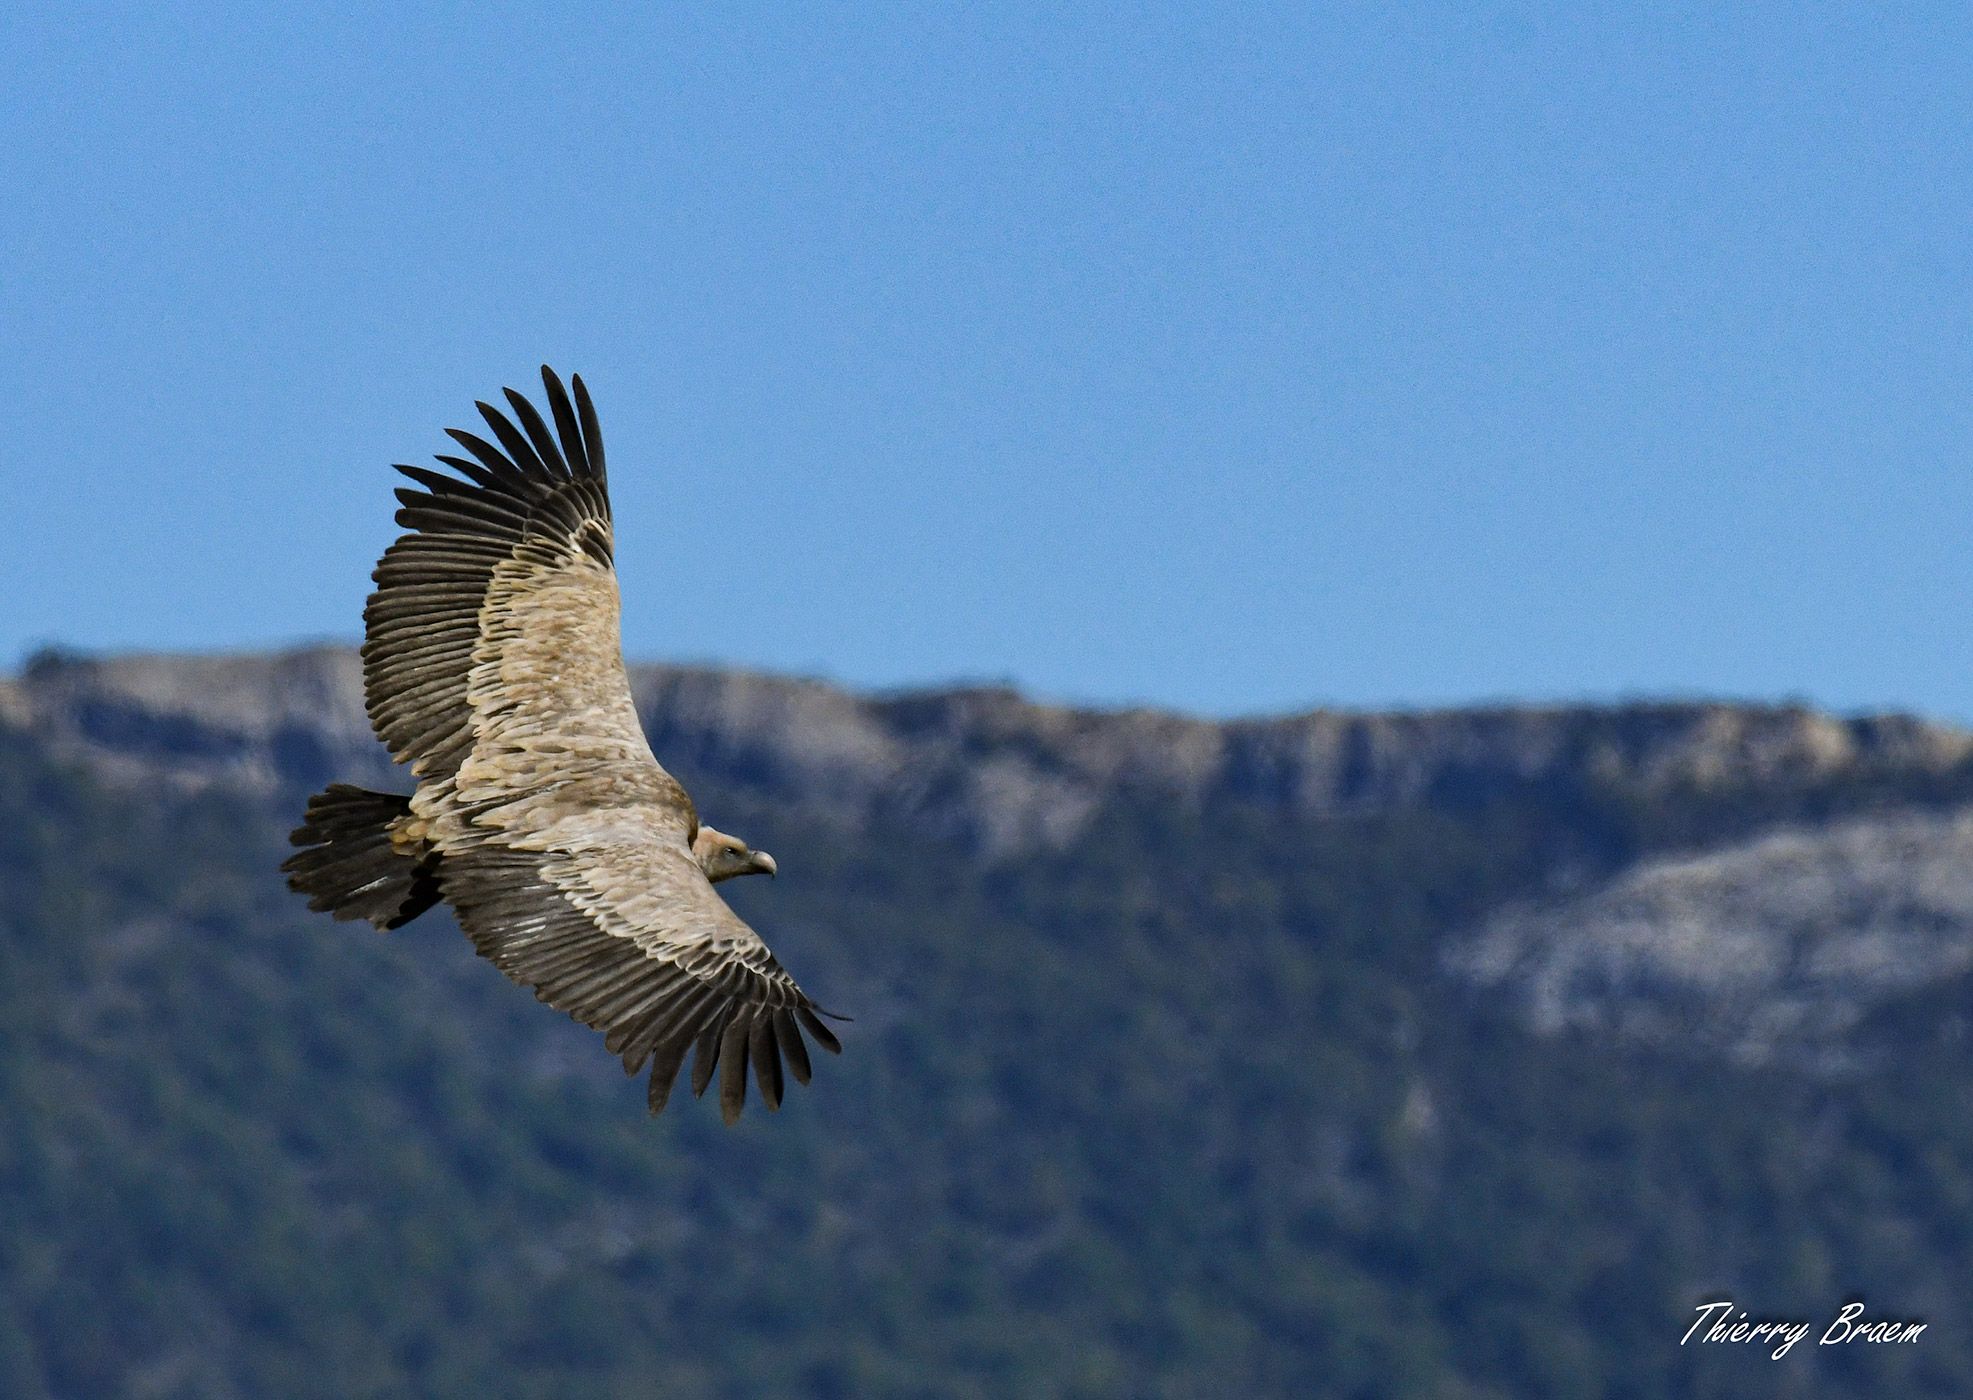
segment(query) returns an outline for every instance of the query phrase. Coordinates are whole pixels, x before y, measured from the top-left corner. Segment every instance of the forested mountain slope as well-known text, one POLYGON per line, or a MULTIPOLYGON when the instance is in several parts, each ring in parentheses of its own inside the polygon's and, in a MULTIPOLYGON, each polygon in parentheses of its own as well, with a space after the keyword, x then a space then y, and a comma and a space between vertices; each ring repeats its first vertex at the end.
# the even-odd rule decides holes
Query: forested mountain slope
POLYGON ((352 654, 326 649, 260 658, 40 658, 0 694, 0 1395, 637 1395, 1957 1395, 1973 1392, 1973 1129, 1966 1090, 1973 899, 1958 859, 1973 791, 1967 736, 1907 719, 1841 720, 1798 709, 1694 705, 1298 717, 1230 723, 1036 706, 995 688, 866 699, 810 682, 666 667, 638 671, 646 727, 709 819, 779 856, 782 878, 725 887, 816 997, 857 1017, 808 1089, 730 1129, 683 1095, 655 1122, 594 1037, 507 983, 437 916, 388 936, 310 915, 275 873, 301 799, 327 777, 391 780, 363 724, 352 654), (1826 1320, 1846 1297, 1932 1324, 1915 1346, 1681 1349, 1695 1303, 1724 1295, 1763 1315, 1826 1320))

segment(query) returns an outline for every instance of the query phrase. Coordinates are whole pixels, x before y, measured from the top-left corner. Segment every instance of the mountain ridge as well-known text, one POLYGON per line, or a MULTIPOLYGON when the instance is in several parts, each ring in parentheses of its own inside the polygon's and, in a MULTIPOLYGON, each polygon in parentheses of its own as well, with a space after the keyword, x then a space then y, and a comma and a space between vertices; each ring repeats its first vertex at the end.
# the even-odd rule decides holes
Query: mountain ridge
MULTIPOLYGON (((1973 731, 1900 713, 1844 718, 1798 705, 1695 701, 1638 701, 1599 705, 1501 705, 1409 711, 1312 710, 1274 717, 1214 720, 1143 707, 1092 709, 1036 702, 1005 686, 966 686, 864 694, 821 681, 728 668, 642 663, 629 667, 640 714, 660 760, 676 770, 710 769, 766 796, 830 808, 837 819, 864 820, 878 812, 913 816, 994 857, 1065 846, 1117 790, 1201 809, 1233 802, 1298 818, 1407 805, 1471 804, 1503 790, 1582 780, 1641 792, 1856 778, 1913 779, 1957 773, 1973 762, 1973 731)), ((403 786, 370 733, 361 698, 361 664, 353 647, 314 646, 216 655, 42 653, 0 684, 0 716, 112 781, 234 786, 265 792, 341 779, 403 786)))

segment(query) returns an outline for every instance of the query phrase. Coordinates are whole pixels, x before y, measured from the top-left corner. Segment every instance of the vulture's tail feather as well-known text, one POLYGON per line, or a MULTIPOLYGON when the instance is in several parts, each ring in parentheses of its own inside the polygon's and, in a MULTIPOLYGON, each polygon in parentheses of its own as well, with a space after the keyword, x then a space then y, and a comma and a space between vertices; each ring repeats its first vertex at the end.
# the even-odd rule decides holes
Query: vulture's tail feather
POLYGON ((395 929, 439 902, 438 852, 429 846, 393 839, 397 823, 410 814, 409 798, 336 783, 310 798, 302 825, 290 835, 291 845, 301 848, 282 865, 292 889, 309 897, 309 907, 342 920, 365 919, 380 929, 395 929))

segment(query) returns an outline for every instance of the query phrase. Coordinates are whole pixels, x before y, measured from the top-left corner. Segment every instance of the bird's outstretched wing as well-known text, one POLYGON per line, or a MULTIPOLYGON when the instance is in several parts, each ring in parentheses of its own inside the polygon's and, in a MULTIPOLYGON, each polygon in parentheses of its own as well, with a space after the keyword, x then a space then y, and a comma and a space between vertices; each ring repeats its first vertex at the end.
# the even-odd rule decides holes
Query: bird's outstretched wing
POLYGON ((688 1051, 696 1048, 691 1087, 701 1094, 719 1067, 721 1114, 732 1123, 743 1109, 749 1064, 764 1101, 778 1109, 783 1093, 783 1061, 800 1083, 811 1077, 803 1029, 833 1053, 841 1048, 812 1005, 758 937, 715 892, 687 851, 652 841, 638 829, 636 808, 565 817, 556 832, 480 842, 456 854, 448 850, 439 867, 447 897, 480 952, 543 1000, 605 1034, 607 1046, 633 1075, 652 1060, 647 1101, 653 1114, 662 1110, 688 1051))
POLYGON ((500 446, 460 429, 447 432, 471 457, 439 456, 459 477, 419 467, 397 467, 423 489, 399 488, 397 522, 409 530, 386 551, 373 575, 378 586, 366 604, 363 656, 366 707, 380 739, 420 778, 451 779, 471 757, 533 737, 582 762, 642 759, 656 767, 637 722, 621 658, 612 529, 601 437, 589 395, 577 377, 573 402, 551 370, 542 370, 555 432, 519 393, 506 392, 525 433, 487 403, 477 405, 500 446))
POLYGON ((409 530, 382 556, 365 616, 365 701, 378 736, 420 779, 412 804, 413 831, 438 849, 441 889, 480 952, 548 1003, 601 1031, 630 1074, 652 1060, 650 1108, 661 1110, 685 1055, 696 1044, 695 1092, 722 1063, 721 1104, 728 1122, 740 1114, 749 1064, 770 1107, 780 1105, 783 1061, 805 1083, 809 1068, 802 1029, 833 1051, 840 1047, 763 942, 717 895, 689 851, 698 823, 689 796, 654 759, 636 716, 620 650, 618 593, 601 434, 580 377, 569 394, 546 366, 542 374, 553 428, 522 395, 506 390, 517 423, 485 403, 478 406, 498 444, 456 429, 450 433, 471 458, 440 456, 459 476, 401 465, 421 489, 400 489, 398 521, 409 530))

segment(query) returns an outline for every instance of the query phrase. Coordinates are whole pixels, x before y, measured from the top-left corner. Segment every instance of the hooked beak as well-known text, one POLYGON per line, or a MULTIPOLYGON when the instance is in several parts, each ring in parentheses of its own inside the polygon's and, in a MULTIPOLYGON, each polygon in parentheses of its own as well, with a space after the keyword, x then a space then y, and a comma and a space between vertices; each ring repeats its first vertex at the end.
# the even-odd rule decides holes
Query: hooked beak
POLYGON ((756 850, 751 853, 751 868, 754 872, 765 873, 773 878, 777 872, 777 865, 773 857, 766 852, 756 850))

